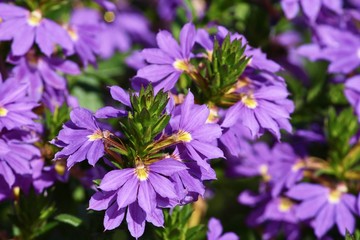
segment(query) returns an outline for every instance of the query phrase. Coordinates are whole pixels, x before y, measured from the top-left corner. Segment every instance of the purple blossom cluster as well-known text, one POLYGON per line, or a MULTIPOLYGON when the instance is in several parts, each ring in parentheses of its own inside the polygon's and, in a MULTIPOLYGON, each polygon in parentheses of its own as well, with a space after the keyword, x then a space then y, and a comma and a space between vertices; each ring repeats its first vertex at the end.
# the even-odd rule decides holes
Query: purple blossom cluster
MULTIPOLYGON (((207 198, 207 186, 217 178, 244 179, 255 182, 252 187, 245 186, 238 196, 237 203, 252 209, 246 217, 246 226, 260 230, 261 239, 275 239, 280 236, 293 240, 302 239, 308 229, 318 239, 354 233, 360 214, 360 196, 355 181, 359 180, 357 168, 359 132, 350 138, 347 151, 320 157, 313 156, 311 149, 317 145, 334 147, 330 143, 332 124, 331 119, 303 124, 299 128, 290 122, 291 115, 303 115, 296 110, 311 101, 311 96, 299 104, 293 100, 284 77, 289 73, 299 80, 295 84, 310 88, 313 79, 306 74, 306 66, 321 61, 326 63, 327 75, 332 85, 341 86, 346 101, 332 110, 339 117, 346 104, 360 120, 360 6, 355 0, 280 0, 280 5, 286 18, 299 28, 310 30, 310 42, 304 43, 302 35, 294 30, 272 36, 271 40, 285 49, 287 53, 281 59, 271 60, 264 51, 256 47, 241 34, 213 22, 200 28, 191 19, 195 13, 200 20, 204 13, 197 9, 190 9, 188 0, 157 1, 157 15, 169 25, 176 17, 178 11, 183 11, 187 20, 178 31, 159 30, 156 34, 151 30, 152 24, 141 12, 122 1, 95 0, 94 8, 77 5, 66 20, 52 19, 45 8, 28 8, 10 3, 0 3, 0 47, 8 45, 8 51, 0 61, 0 201, 15 199, 32 191, 41 196, 58 181, 67 182, 71 176, 77 178, 92 194, 90 201, 85 200, 89 211, 104 211, 103 226, 106 231, 126 225, 132 237, 138 239, 144 235, 146 226, 166 227, 165 220, 174 210, 207 198), (89 68, 97 70, 99 61, 109 61, 117 52, 128 54, 125 61, 128 66, 136 70, 136 75, 120 86, 130 86, 129 90, 116 85, 109 87, 111 99, 95 113, 80 106, 73 93, 70 79, 85 72, 89 68), (57 126, 49 124, 49 117, 55 119, 64 107, 70 115, 57 126), (244 67, 239 75, 232 76, 234 65, 244 67), (240 51, 228 55, 234 48, 240 51), (330 127, 328 132, 321 129, 330 127), (224 68, 222 61, 228 63, 224 68)), ((240 238, 233 232, 224 233, 219 219, 209 218, 207 239, 235 240, 240 238)))
MULTIPOLYGON (((63 105, 73 108, 78 107, 78 102, 76 98, 70 95, 70 91, 67 76, 72 75, 79 75, 89 64, 97 66, 97 58, 108 58, 118 51, 125 52, 129 50, 133 43, 140 43, 151 47, 155 38, 149 28, 149 23, 139 12, 107 2, 99 1, 109 11, 102 15, 101 9, 92 9, 84 7, 77 7, 72 13, 67 23, 56 22, 46 17, 48 9, 40 7, 32 10, 2 1, 0 5, 0 45, 10 44, 9 53, 2 48, 3 53, 0 70, 0 116, 1 168, 0 173, 1 199, 18 198, 20 192, 27 193, 32 187, 39 195, 58 181, 67 181, 69 174, 64 161, 53 161, 55 148, 49 145, 49 132, 44 123, 46 117, 44 113, 49 110, 55 116, 63 105), (128 24, 123 25, 123 21, 132 22, 131 28, 128 24)), ((87 179, 80 177, 85 186, 92 186, 92 180, 104 174, 91 174, 92 168, 86 174, 94 175, 87 179)), ((100 145, 95 141, 88 158, 93 160, 92 154, 100 145)))

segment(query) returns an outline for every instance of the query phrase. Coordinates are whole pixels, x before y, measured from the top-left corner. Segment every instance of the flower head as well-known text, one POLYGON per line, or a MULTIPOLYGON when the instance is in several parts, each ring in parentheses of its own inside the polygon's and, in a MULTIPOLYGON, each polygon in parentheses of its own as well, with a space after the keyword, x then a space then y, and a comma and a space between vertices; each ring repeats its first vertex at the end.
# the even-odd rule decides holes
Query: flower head
POLYGON ((175 136, 179 144, 177 145, 180 151, 186 151, 189 156, 201 166, 208 170, 210 167, 206 160, 210 159, 223 157, 223 153, 216 145, 216 141, 221 135, 221 129, 219 125, 212 123, 206 123, 209 115, 209 109, 204 105, 198 105, 194 104, 194 95, 189 91, 183 103, 173 109, 170 124, 169 133, 175 136))
POLYGON ((99 187, 100 191, 95 194, 91 199, 89 208, 96 210, 106 210, 104 221, 104 226, 106 230, 110 230, 119 226, 124 218, 124 214, 127 208, 127 221, 129 230, 132 236, 138 238, 143 234, 145 227, 145 221, 151 222, 156 226, 162 226, 164 221, 161 208, 172 206, 166 203, 172 201, 176 204, 179 202, 174 185, 170 179, 170 176, 177 172, 188 169, 184 164, 171 158, 167 158, 151 164, 145 164, 139 161, 136 166, 132 168, 127 168, 120 170, 115 170, 111 171, 104 176, 99 187))
POLYGON ((311 224, 315 231, 316 236, 320 238, 323 236, 336 224, 340 233, 345 236, 346 229, 351 233, 354 231, 355 221, 353 214, 355 212, 356 199, 353 195, 346 193, 346 187, 343 185, 338 185, 334 190, 320 185, 308 183, 300 183, 289 190, 286 194, 289 197, 296 200, 301 201, 297 208, 296 214, 298 218, 302 220, 309 219, 313 219, 312 224, 311 224))
POLYGON ((13 40, 11 46, 12 54, 19 56, 24 55, 32 46, 35 41, 40 49, 45 55, 49 56, 53 53, 54 47, 57 44, 67 51, 68 54, 72 54, 73 48, 70 37, 67 34, 63 28, 54 22, 43 17, 41 12, 37 10, 31 12, 22 8, 8 4, 0 3, 0 18, 3 19, 0 25, 0 40, 13 40))
POLYGON ((8 79, 4 82, 0 82, 0 130, 4 128, 10 130, 16 128, 22 128, 20 127, 35 125, 33 120, 37 118, 36 114, 31 111, 38 105, 35 102, 26 97, 26 92, 28 85, 20 83, 14 78, 11 79, 8 79), (18 86, 15 89, 14 86, 18 86))
POLYGON ((171 89, 174 87, 182 72, 187 71, 191 71, 192 66, 189 62, 192 48, 195 42, 196 30, 193 24, 188 23, 181 29, 180 36, 180 46, 170 33, 164 30, 159 32, 156 37, 158 46, 159 48, 144 49, 142 52, 143 57, 150 65, 147 66, 138 70, 137 77, 146 79, 154 84, 156 89, 163 89, 166 91, 171 89))
POLYGON ((68 123, 64 124, 63 128, 59 133, 57 140, 61 142, 61 145, 65 147, 55 155, 55 159, 62 158, 67 158, 67 165, 70 169, 76 162, 80 162, 86 159, 88 159, 89 164, 94 165, 104 154, 104 146, 103 139, 107 133, 100 128, 95 118, 90 111, 82 108, 75 108, 70 114, 70 120, 68 123))

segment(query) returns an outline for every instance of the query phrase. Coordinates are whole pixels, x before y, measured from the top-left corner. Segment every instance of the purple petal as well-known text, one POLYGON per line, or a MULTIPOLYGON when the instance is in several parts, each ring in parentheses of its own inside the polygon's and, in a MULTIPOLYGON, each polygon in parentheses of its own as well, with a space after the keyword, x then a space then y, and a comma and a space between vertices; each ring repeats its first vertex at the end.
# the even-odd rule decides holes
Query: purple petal
POLYGON ((305 201, 298 205, 298 206, 296 209, 296 215, 299 219, 304 220, 311 218, 317 215, 319 211, 327 202, 328 201, 326 197, 324 196, 320 196, 309 200, 305 201))
POLYGON ((146 219, 147 221, 152 223, 154 225, 158 227, 163 227, 164 223, 164 216, 162 210, 158 208, 155 208, 151 214, 147 214, 146 219))
POLYGON ((115 193, 114 191, 108 192, 104 192, 98 191, 90 198, 89 205, 89 209, 91 209, 99 211, 104 210, 108 208, 110 203, 111 202, 113 201, 115 197, 115 193))
POLYGON ((172 65, 150 65, 138 70, 136 77, 144 78, 152 82, 156 82, 159 81, 174 72, 177 71, 172 65))
POLYGON ((285 14, 288 19, 292 19, 296 16, 299 11, 299 5, 298 1, 294 1, 290 0, 291 1, 284 0, 280 2, 283 10, 285 14))
POLYGON ((93 167, 99 159, 104 155, 104 144, 102 140, 96 140, 92 142, 91 146, 88 151, 87 156, 87 158, 89 162, 93 167))
POLYGON ((134 176, 134 169, 123 169, 121 170, 114 170, 107 173, 102 180, 100 186, 98 187, 102 190, 107 191, 117 190, 121 187, 133 176, 134 176))
POLYGON ((320 10, 321 6, 321 0, 302 0, 300 1, 302 8, 302 9, 307 17, 309 17, 310 20, 314 22, 316 19, 320 10))
POLYGON ((177 172, 188 169, 187 168, 186 165, 178 161, 171 158, 168 158, 161 160, 154 163, 149 166, 149 170, 166 176, 170 176, 177 172))
POLYGON ((97 123, 96 125, 93 115, 89 110, 82 108, 76 108, 71 111, 70 116, 71 121, 77 126, 87 129, 96 130, 98 129, 97 123))
POLYGON ((115 201, 114 204, 113 204, 106 210, 104 219, 103 223, 105 230, 110 230, 114 229, 120 225, 124 218, 125 212, 125 208, 120 208, 119 210, 115 201))
POLYGON ((147 181, 140 181, 140 184, 138 194, 138 201, 139 205, 147 214, 151 214, 151 213, 156 207, 156 194, 153 188, 149 182, 147 181))
POLYGON ((173 38, 172 34, 167 31, 163 30, 158 33, 156 37, 157 43, 160 49, 172 57, 176 59, 182 59, 181 50, 178 44, 174 38, 173 38))
POLYGON ((113 99, 120 102, 125 105, 129 107, 131 106, 130 98, 129 93, 128 93, 123 89, 118 86, 113 86, 111 87, 110 88, 110 93, 113 99))
POLYGON ((221 223, 218 219, 215 218, 211 218, 208 223, 208 228, 209 230, 207 234, 208 240, 216 240, 221 236, 223 229, 221 223))
POLYGON ((172 64, 175 60, 168 55, 166 53, 159 49, 155 49, 155 48, 153 49, 144 49, 141 53, 142 57, 145 58, 146 61, 151 64, 172 64))
POLYGON ((14 37, 12 45, 11 44, 12 53, 16 56, 24 55, 31 47, 34 41, 35 37, 35 28, 32 27, 27 25, 23 25, 22 28, 18 29, 17 32, 14 37))
POLYGON ((191 23, 186 23, 181 30, 180 35, 180 43, 182 52, 182 56, 184 59, 188 59, 190 57, 190 53, 193 46, 195 42, 196 32, 195 26, 191 23))
POLYGON ((313 223, 313 228, 314 226, 316 236, 319 238, 320 238, 325 235, 326 232, 334 225, 335 221, 335 205, 333 204, 326 204, 320 211, 318 215, 316 217, 313 223))
POLYGON ((2 175, 4 179, 9 186, 10 187, 12 187, 15 182, 15 176, 11 169, 5 162, 1 161, 0 162, 0 175, 2 175))
POLYGON ((119 208, 122 208, 127 206, 135 201, 136 201, 139 184, 139 180, 133 175, 134 176, 130 177, 118 191, 117 196, 117 203, 119 208))
POLYGON ((329 190, 326 188, 320 185, 307 183, 301 183, 291 188, 286 194, 289 197, 298 200, 303 200, 316 197, 322 195, 327 196, 329 190))
POLYGON ((132 203, 134 204, 129 205, 127 214, 126 219, 128 224, 128 228, 130 232, 133 237, 138 238, 143 235, 145 228, 145 224, 146 214, 140 207, 137 202, 132 203))
POLYGON ((47 62, 40 60, 42 61, 39 61, 38 67, 44 81, 51 86, 57 89, 65 89, 66 87, 66 80, 52 69, 50 67, 47 62))
POLYGON ((202 126, 197 130, 196 130, 192 133, 191 134, 192 138, 195 139, 199 140, 203 142, 210 142, 222 136, 222 131, 218 124, 206 124, 202 126))
POLYGON ((149 175, 149 178, 148 178, 156 193, 158 193, 161 197, 168 198, 176 198, 177 196, 175 192, 174 186, 172 182, 166 178, 158 174, 154 173, 149 175))
POLYGON ((354 233, 355 221, 354 217, 351 213, 350 211, 344 203, 340 202, 337 204, 336 205, 336 223, 339 231, 344 237, 347 229, 350 233, 354 233))

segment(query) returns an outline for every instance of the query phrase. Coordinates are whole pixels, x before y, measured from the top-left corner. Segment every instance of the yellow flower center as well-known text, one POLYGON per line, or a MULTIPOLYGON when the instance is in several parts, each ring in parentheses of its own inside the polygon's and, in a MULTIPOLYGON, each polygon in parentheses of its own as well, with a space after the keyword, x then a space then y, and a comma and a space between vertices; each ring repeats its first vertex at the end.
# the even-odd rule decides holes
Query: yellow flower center
POLYGON ((63 176, 65 173, 66 168, 64 164, 60 162, 56 162, 54 168, 57 173, 61 176, 63 176))
POLYGON ((68 27, 67 31, 70 37, 73 41, 77 41, 79 37, 75 29, 69 28, 68 27))
POLYGON ((29 25, 34 26, 38 26, 40 23, 42 19, 42 15, 40 11, 38 10, 34 10, 36 11, 32 11, 29 16, 27 20, 29 25))
POLYGON ((241 97, 241 99, 242 103, 246 105, 247 107, 251 109, 255 109, 257 106, 258 105, 253 95, 251 94, 243 94, 241 97))
POLYGON ((103 137, 103 133, 99 130, 96 131, 92 134, 87 136, 89 140, 90 141, 94 141, 100 139, 104 138, 103 137))
POLYGON ((0 17, 0 25, 3 21, 3 18, 0 17))
POLYGON ((147 180, 149 175, 148 170, 145 166, 144 164, 140 164, 136 167, 135 172, 135 173, 137 177, 140 181, 144 181, 147 180))
POLYGON ((190 133, 182 130, 180 130, 177 134, 176 136, 178 141, 186 142, 190 142, 192 139, 192 137, 190 133))
POLYGON ((279 199, 281 200, 280 201, 278 206, 278 210, 281 212, 287 212, 291 209, 294 204, 290 199, 283 197, 279 199))
POLYGON ((0 107, 0 117, 3 117, 7 116, 8 110, 3 107, 0 107))
POLYGON ((336 189, 337 190, 331 190, 329 194, 328 199, 329 202, 334 204, 339 203, 342 195, 342 192, 336 189))
POLYGON ((115 16, 114 12, 110 11, 106 11, 108 12, 105 12, 104 16, 104 20, 109 23, 113 22, 115 20, 115 16))
POLYGON ((17 199, 18 200, 20 196, 20 192, 21 190, 19 186, 15 186, 13 189, 13 193, 16 200, 17 199))
POLYGON ((261 166, 260 164, 259 171, 259 172, 263 178, 264 181, 266 182, 270 180, 271 178, 271 177, 268 173, 268 166, 264 164, 262 164, 261 166))
POLYGON ((189 65, 185 60, 177 60, 173 63, 173 67, 178 70, 183 71, 188 71, 190 70, 189 65))

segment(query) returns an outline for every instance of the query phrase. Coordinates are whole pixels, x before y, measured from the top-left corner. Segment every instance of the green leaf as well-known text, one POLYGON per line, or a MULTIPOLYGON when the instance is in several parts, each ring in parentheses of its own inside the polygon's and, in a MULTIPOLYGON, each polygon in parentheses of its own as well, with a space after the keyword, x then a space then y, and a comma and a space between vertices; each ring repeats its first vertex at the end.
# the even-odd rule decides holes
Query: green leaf
POLYGON ((68 214, 61 214, 57 215, 54 219, 60 222, 62 222, 70 225, 76 227, 80 226, 82 222, 82 220, 72 215, 68 214))

